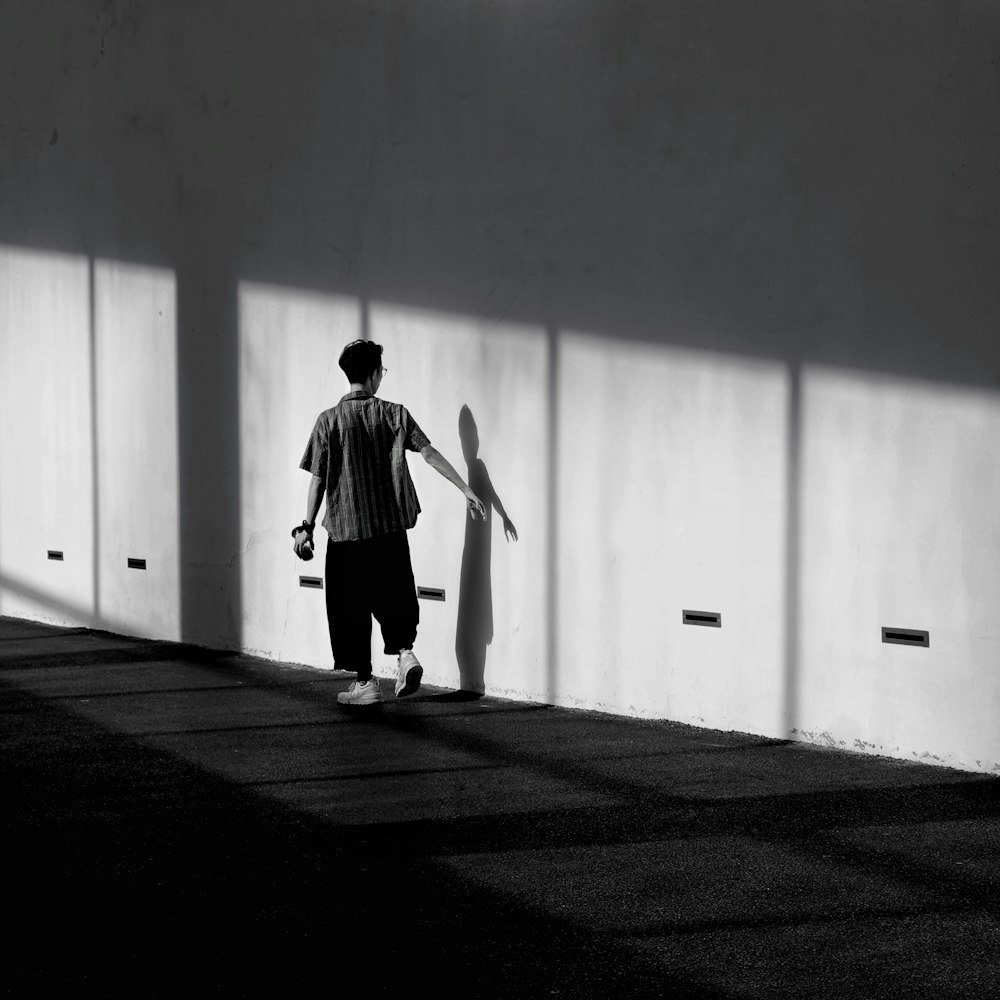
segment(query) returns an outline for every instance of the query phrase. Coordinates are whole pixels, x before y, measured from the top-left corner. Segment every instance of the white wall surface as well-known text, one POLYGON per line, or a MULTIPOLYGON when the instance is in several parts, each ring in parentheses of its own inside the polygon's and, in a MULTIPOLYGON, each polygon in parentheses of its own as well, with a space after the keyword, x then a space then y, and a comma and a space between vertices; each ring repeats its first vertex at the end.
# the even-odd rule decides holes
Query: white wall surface
POLYGON ((552 693, 561 703, 592 706, 731 729, 781 730, 785 620, 784 586, 787 471, 788 371, 780 364, 695 351, 612 344, 602 337, 566 334, 559 342, 558 611, 559 633, 552 693), (722 629, 683 625, 682 610, 721 612, 722 629))
POLYGON ((60 624, 90 624, 105 629, 165 639, 179 639, 175 294, 173 275, 166 271, 108 261, 6 248, 0 252, 0 327, 4 332, 0 369, 3 373, 0 478, 2 613, 60 624), (128 558, 146 559, 146 570, 129 570, 128 558), (63 552, 62 562, 48 559, 48 550, 63 552))
MULTIPOLYGON (((751 4, 547 0, 488 4, 245 0, 207 5, 16 2, 0 50, 0 502, 0 611, 63 622, 80 621, 329 667, 322 594, 297 585, 323 565, 294 560, 288 531, 302 517, 308 477, 296 467, 314 418, 347 390, 335 360, 347 340, 366 335, 386 345, 384 397, 405 403, 442 453, 464 471, 457 419, 464 404, 476 418, 482 458, 520 537, 508 543, 494 512, 486 589, 461 585, 472 547, 460 495, 414 455, 411 466, 424 512, 410 539, 418 584, 446 589, 445 603, 423 602, 419 642, 429 681, 529 699, 802 739, 985 771, 1000 769, 1000 678, 994 654, 1000 593, 996 529, 1000 300, 1000 97, 995 66, 1000 10, 991 4, 770 1, 751 4), (929 630, 928 650, 882 644, 882 626, 929 630), (682 609, 721 612, 721 630, 681 624, 682 609), (142 580, 120 568, 127 554, 149 559, 142 580), (485 646, 485 612, 468 595, 488 595, 494 634, 485 646), (461 664, 474 644, 483 678, 461 664), (47 562, 44 549, 61 547, 67 561, 47 562)), ((375 628, 375 668, 388 673, 375 628)))
POLYGON ((323 591, 300 588, 299 575, 323 577, 326 538, 322 528, 316 532, 314 561, 300 562, 291 550, 290 528, 304 518, 309 474, 297 468, 317 416, 348 391, 337 363, 338 348, 360 335, 360 308, 357 301, 247 283, 240 286, 240 452, 243 549, 240 558, 243 647, 252 653, 280 660, 332 667, 323 591))
POLYGON ((99 552, 99 599, 96 612, 107 628, 175 641, 180 638, 179 578, 176 329, 176 291, 173 273, 161 269, 97 260, 94 269, 94 307, 98 494, 96 527, 99 552), (129 558, 145 560, 145 570, 129 569, 129 558))
POLYGON ((1000 399, 995 392, 812 366, 803 371, 801 632, 797 661, 802 667, 793 727, 811 739, 893 755, 904 753, 981 768, 990 760, 1000 706, 1000 680, 994 655, 1000 632, 997 600, 1000 571, 1000 531, 992 499, 1000 487, 1000 468, 988 458, 1000 431, 1000 399), (930 648, 920 649, 880 643, 882 626, 930 631, 930 648))
MULTIPOLYGON (((547 430, 548 341, 543 329, 458 315, 439 314, 373 303, 370 321, 372 338, 385 346, 384 363, 389 370, 379 394, 404 403, 432 443, 467 481, 469 476, 459 433, 459 414, 468 405, 479 432, 478 458, 484 463, 495 491, 518 533, 518 541, 507 541, 498 511, 492 509, 488 580, 467 583, 466 599, 470 605, 486 601, 492 609, 493 637, 479 637, 480 615, 470 607, 463 609, 471 636, 460 629, 463 561, 474 559, 475 535, 468 535, 464 496, 418 456, 410 458, 411 473, 423 510, 410 542, 416 585, 445 589, 445 603, 421 600, 417 651, 427 662, 429 679, 458 688, 464 679, 457 647, 461 635, 480 646, 488 690, 522 696, 543 690, 538 679, 545 676, 548 609, 546 566, 548 540, 546 481, 549 461, 547 430)), ((375 640, 372 651, 389 668, 380 646, 375 640)))
POLYGON ((91 422, 90 266, 86 257, 0 247, 0 525, 0 613, 60 624, 90 623, 96 611, 93 535, 93 448, 91 422), (62 562, 47 559, 49 549, 64 553, 62 562))

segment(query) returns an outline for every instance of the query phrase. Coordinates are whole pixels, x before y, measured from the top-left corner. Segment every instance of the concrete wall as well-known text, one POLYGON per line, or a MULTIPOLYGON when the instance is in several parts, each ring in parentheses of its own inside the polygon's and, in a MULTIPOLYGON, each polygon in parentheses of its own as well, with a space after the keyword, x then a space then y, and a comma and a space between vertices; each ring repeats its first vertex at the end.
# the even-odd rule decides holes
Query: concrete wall
POLYGON ((346 390, 335 359, 346 340, 367 335, 386 345, 384 396, 405 402, 434 442, 461 470, 460 410, 473 414, 482 462, 520 540, 507 542, 497 509, 488 536, 468 532, 460 495, 416 459, 412 470, 425 511, 410 539, 418 583, 446 589, 446 602, 423 602, 419 646, 429 681, 538 700, 810 740, 980 770, 1000 769, 1000 677, 996 665, 1000 572, 994 444, 1000 430, 1000 131, 1000 13, 987 2, 545 2, 226 3, 30 2, 13 2, 0 49, 0 612, 85 623, 329 666, 321 593, 297 585, 322 565, 293 559, 288 530, 302 516, 307 478, 296 466, 314 417, 346 390), (929 630, 929 649, 883 644, 882 626, 929 630), (682 625, 682 609, 721 612, 722 629, 682 625))

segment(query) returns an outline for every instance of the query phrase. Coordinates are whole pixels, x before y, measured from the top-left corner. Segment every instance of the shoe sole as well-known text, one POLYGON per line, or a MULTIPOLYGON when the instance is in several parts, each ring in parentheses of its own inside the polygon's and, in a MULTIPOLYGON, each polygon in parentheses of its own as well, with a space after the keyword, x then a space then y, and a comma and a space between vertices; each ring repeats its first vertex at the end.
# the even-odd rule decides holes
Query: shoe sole
POLYGON ((404 686, 396 692, 396 697, 403 697, 412 694, 418 690, 420 686, 422 677, 422 666, 416 665, 409 669, 406 673, 404 681, 404 686))
POLYGON ((364 700, 345 699, 338 694, 337 700, 339 704, 349 707, 363 707, 380 704, 384 701, 384 697, 378 697, 374 699, 364 700))

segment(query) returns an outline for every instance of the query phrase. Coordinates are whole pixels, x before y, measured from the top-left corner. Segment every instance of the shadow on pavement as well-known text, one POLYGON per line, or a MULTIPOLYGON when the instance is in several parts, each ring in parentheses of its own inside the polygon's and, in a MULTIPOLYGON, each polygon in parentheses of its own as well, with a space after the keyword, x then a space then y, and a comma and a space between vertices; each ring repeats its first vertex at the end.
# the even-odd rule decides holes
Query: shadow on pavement
POLYGON ((997 864, 1000 782, 987 777, 810 748, 781 741, 480 698, 464 691, 423 693, 362 712, 338 709, 336 695, 350 677, 162 644, 87 634, 23 635, 0 644, 0 841, 8 866, 5 990, 17 996, 67 987, 85 995, 171 996, 193 991, 239 996, 282 990, 309 996, 357 987, 376 995, 423 987, 462 997, 767 997, 785 993, 816 996, 985 996, 1000 956, 997 864))

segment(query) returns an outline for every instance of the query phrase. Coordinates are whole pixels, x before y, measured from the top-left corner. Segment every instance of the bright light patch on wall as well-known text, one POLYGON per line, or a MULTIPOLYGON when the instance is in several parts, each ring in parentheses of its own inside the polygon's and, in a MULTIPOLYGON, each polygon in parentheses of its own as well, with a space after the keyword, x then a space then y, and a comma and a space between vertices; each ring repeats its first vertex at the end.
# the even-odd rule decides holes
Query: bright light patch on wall
POLYGON ((157 638, 179 639, 180 617, 176 303, 176 278, 170 270, 99 259, 94 264, 95 355, 99 482, 100 602, 102 617, 128 631, 157 638), (151 568, 144 574, 122 572, 135 551, 146 553, 142 562, 151 568))
POLYGON ((689 720, 736 728, 765 721, 778 728, 784 683, 790 377, 788 367, 780 362, 633 341, 591 333, 565 332, 558 342, 558 565, 561 656, 574 667, 572 679, 561 681, 578 696, 666 714, 680 701, 689 720), (675 627, 678 609, 726 609, 727 623, 708 644, 701 629, 675 627))
MULTIPOLYGON (((344 346, 362 335, 361 305, 353 298, 245 281, 239 284, 239 342, 241 547, 242 633, 246 650, 265 656, 318 664, 329 658, 329 643, 324 611, 301 588, 313 585, 301 583, 299 572, 303 565, 293 554, 290 528, 304 518, 309 477, 298 466, 318 413, 336 404, 349 388, 337 361, 344 346)), ((317 529, 318 549, 325 543, 325 533, 317 529)))
MULTIPOLYGON (((993 662, 998 634, 996 610, 1000 602, 1000 525, 992 514, 1000 491, 1000 464, 994 460, 1000 433, 1000 394, 987 388, 823 366, 805 366, 802 373, 801 578, 802 660, 809 672, 803 683, 803 726, 831 728, 835 719, 854 720, 865 705, 856 732, 882 731, 887 744, 910 747, 954 744, 950 730, 974 731, 986 705, 1000 696, 1000 683, 980 665, 993 662), (903 661, 900 645, 927 645, 929 654, 921 659, 946 688, 934 694, 933 682, 895 684, 895 667, 903 661), (927 642, 905 641, 900 623, 927 642), (857 695, 878 685, 871 698, 857 695)), ((843 722, 841 739, 855 736, 843 722)))
POLYGON ((90 351, 90 263, 86 256, 35 251, 14 246, 0 246, 0 511, 0 613, 65 624, 81 624, 94 608, 90 351), (39 536, 55 551, 72 550, 73 558, 62 563, 39 557, 39 536))
POLYGON ((1000 394, 991 390, 809 365, 802 373, 803 447, 803 524, 807 560, 803 574, 820 582, 848 578, 858 602, 888 604, 889 618, 906 620, 933 592, 937 616, 952 621, 958 628, 996 586, 993 555, 1000 540, 992 517, 983 517, 985 499, 1000 495, 1000 464, 983 458, 994 453, 1000 434, 1000 394), (867 565, 885 566, 894 581, 889 601, 867 588, 880 585, 883 575, 862 572, 867 565))
POLYGON ((547 688, 550 617, 548 613, 549 494, 551 393, 549 373, 551 338, 545 327, 374 301, 369 310, 370 338, 383 345, 386 374, 378 395, 405 404, 426 435, 490 507, 491 525, 478 527, 469 520, 461 494, 421 460, 413 456, 409 464, 423 509, 416 529, 409 536, 415 574, 447 591, 446 603, 426 606, 436 625, 420 631, 420 643, 430 661, 459 674, 439 674, 436 682, 477 688, 484 678, 498 690, 518 690, 540 696, 547 688), (520 538, 510 542, 502 524, 502 507, 520 538))

